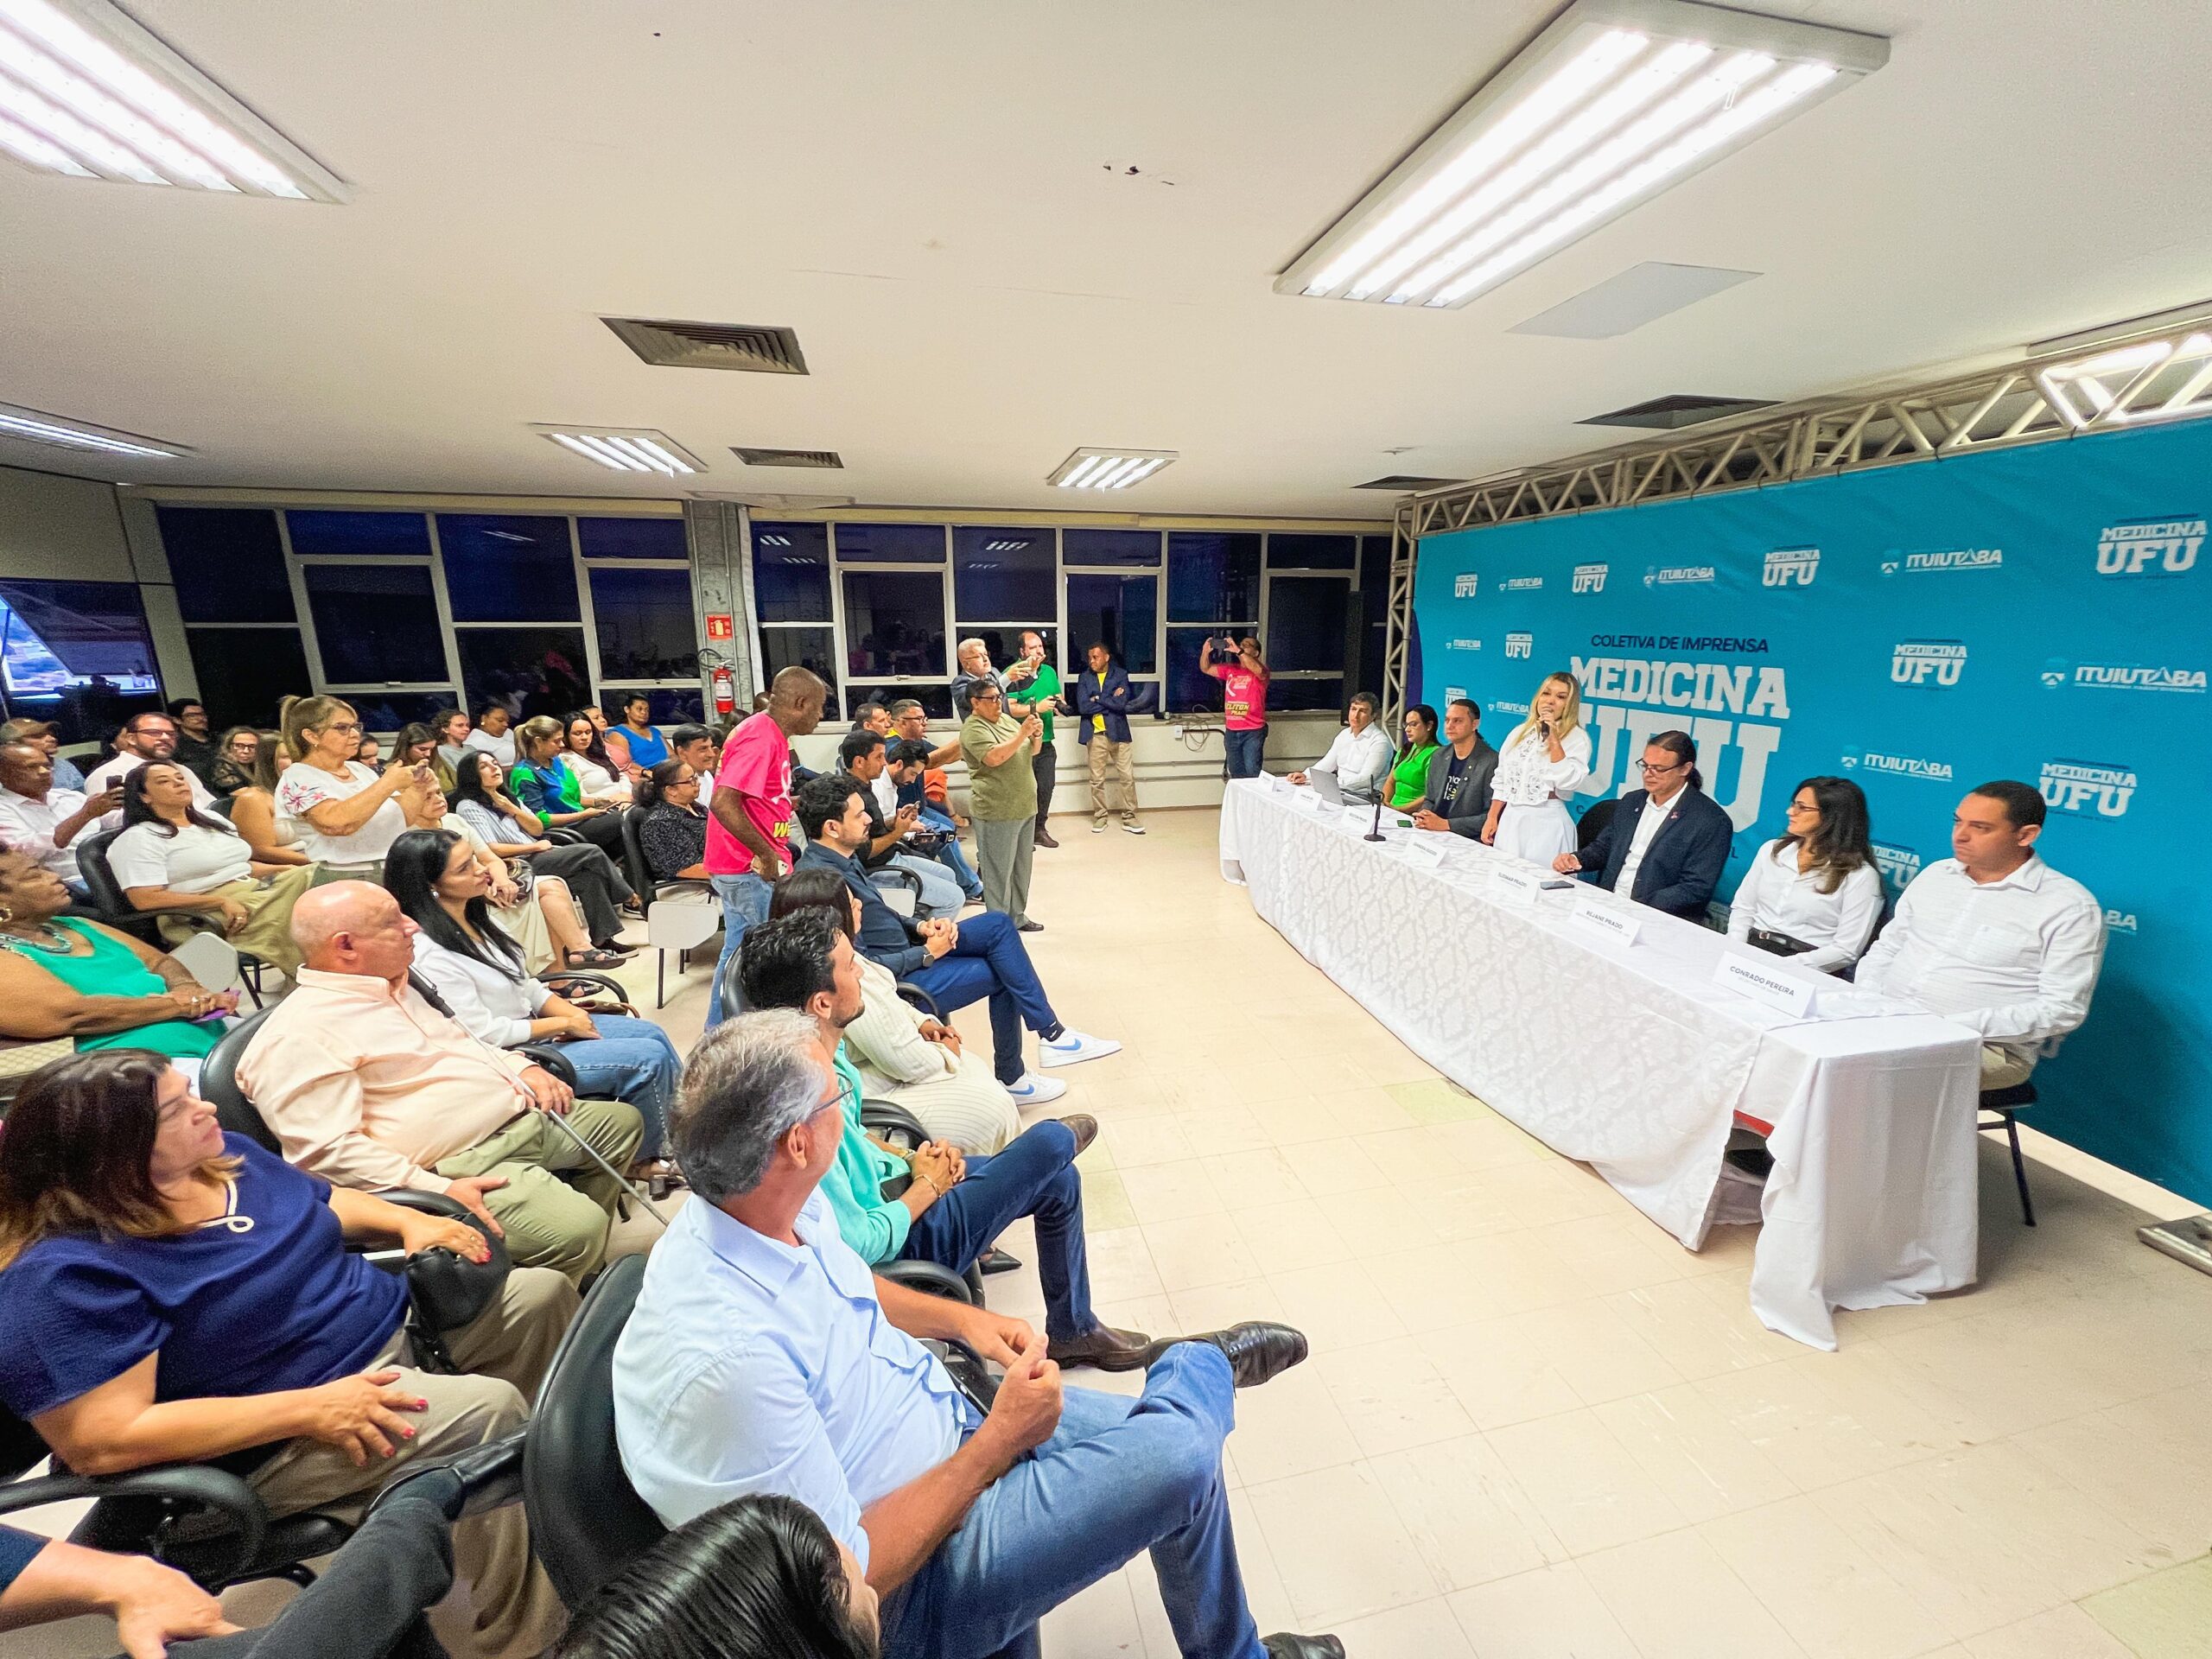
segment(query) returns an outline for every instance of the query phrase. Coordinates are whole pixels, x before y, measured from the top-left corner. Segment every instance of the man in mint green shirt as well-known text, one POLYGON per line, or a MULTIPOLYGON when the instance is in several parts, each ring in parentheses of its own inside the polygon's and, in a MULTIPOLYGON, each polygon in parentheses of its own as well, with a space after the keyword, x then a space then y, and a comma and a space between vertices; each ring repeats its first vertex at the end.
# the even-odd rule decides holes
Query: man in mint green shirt
POLYGON ((1063 701, 1063 686, 1056 667, 1046 659, 1046 645, 1042 635, 1033 629, 1020 634, 1021 655, 1005 671, 1009 704, 1023 705, 1038 715, 1042 725, 1041 743, 1032 760, 1037 791, 1034 845, 1051 849, 1058 845, 1046 830, 1058 766, 1054 742, 1054 714, 1071 712, 1063 701))

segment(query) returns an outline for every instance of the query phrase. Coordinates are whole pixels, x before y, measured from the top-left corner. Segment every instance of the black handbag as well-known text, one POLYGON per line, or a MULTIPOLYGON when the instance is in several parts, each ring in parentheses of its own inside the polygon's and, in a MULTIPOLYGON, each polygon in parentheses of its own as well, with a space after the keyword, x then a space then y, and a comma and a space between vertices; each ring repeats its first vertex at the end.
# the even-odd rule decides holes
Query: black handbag
POLYGON ((464 1219, 486 1239, 491 1252, 484 1262, 474 1262, 443 1247, 418 1251, 406 1259, 405 1272, 410 1303, 408 1330, 417 1357, 449 1373, 456 1370, 443 1335, 471 1324, 488 1309, 499 1294, 512 1266, 505 1239, 491 1232, 480 1219, 471 1214, 464 1219))

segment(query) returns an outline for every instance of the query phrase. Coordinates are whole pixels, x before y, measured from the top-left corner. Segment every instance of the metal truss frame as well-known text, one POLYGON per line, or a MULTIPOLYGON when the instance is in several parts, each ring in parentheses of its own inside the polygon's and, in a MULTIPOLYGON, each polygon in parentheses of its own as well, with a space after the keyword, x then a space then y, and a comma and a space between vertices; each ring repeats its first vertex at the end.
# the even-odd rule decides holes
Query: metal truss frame
POLYGON ((1681 435, 1619 447, 1401 499, 1394 517, 1384 680, 1385 717, 1395 729, 1405 708, 1407 659, 1419 542, 1426 536, 1764 486, 2059 439, 2154 421, 2212 413, 2212 311, 2145 328, 2108 330, 2090 348, 2027 356, 2009 365, 1902 389, 1804 401, 1681 435))

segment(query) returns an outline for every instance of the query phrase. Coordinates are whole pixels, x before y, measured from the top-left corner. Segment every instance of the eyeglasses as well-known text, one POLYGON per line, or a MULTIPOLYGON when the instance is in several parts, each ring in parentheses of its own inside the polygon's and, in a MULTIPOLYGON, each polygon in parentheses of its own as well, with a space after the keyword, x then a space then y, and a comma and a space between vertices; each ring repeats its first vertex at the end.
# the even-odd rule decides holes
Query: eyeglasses
POLYGON ((1646 775, 1662 774, 1681 769, 1688 762, 1677 762, 1659 766, 1643 761, 1635 763, 1639 770, 1646 775))
POLYGON ((334 722, 325 729, 337 733, 359 734, 364 728, 357 722, 334 722))

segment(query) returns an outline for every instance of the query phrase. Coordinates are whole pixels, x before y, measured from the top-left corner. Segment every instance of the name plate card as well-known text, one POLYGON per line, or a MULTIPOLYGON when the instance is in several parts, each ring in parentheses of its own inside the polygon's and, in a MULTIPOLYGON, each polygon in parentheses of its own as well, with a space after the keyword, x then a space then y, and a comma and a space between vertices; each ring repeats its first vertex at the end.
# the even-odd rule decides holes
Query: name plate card
POLYGON ((1573 922, 1594 936, 1622 947, 1632 945, 1641 931, 1641 919, 1629 908, 1606 905, 1589 897, 1576 898, 1570 913, 1573 922))
POLYGON ((1498 859, 1491 869, 1491 889, 1493 897, 1500 903, 1520 908, 1533 908, 1541 890, 1541 876, 1534 868, 1510 859, 1498 859))
POLYGON ((1761 1003, 1800 1019, 1808 1017, 1818 988, 1775 970, 1770 964, 1775 958, 1730 951, 1724 954, 1714 969, 1715 982, 1761 1003))
POLYGON ((1430 832, 1415 832, 1406 843, 1408 858, 1433 869, 1441 869, 1449 849, 1449 835, 1430 832))

